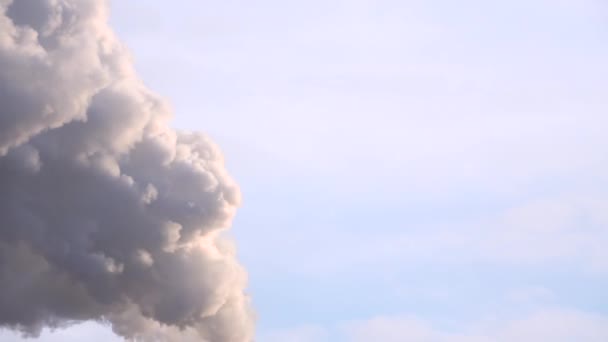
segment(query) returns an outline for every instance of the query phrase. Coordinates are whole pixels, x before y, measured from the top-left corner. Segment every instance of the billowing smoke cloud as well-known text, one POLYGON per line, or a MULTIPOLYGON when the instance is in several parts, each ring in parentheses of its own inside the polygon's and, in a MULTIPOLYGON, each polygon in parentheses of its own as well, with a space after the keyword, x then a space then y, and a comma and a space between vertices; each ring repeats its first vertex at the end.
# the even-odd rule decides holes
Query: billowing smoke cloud
POLYGON ((108 322, 116 333, 126 338, 147 341, 180 341, 243 342, 252 340, 253 321, 248 298, 245 294, 246 274, 236 261, 233 246, 219 234, 229 226, 240 199, 239 189, 226 173, 220 151, 202 134, 177 132, 169 127, 170 112, 164 102, 146 89, 136 75, 128 55, 107 25, 107 4, 102 1, 86 0, 0 0, 0 327, 18 330, 35 337, 43 327, 56 327, 87 320, 108 322))

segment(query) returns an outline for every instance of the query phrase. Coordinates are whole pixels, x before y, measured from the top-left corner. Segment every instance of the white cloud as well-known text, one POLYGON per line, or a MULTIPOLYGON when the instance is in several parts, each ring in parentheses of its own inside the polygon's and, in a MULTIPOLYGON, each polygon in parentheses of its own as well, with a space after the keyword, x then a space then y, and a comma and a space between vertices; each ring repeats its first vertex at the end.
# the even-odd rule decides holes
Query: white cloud
POLYGON ((435 330, 429 323, 412 317, 378 317, 365 321, 360 321, 343 324, 339 329, 344 337, 345 336, 344 340, 350 342, 365 342, 372 341, 395 342, 413 341, 420 342, 467 341, 489 341, 478 335, 472 335, 448 333, 435 330))
POLYGON ((260 342, 313 342, 324 341, 328 338, 326 330, 318 326, 309 325, 295 328, 278 331, 274 331, 264 335, 260 338, 260 342))
POLYGON ((385 342, 535 342, 543 341, 558 342, 603 342, 608 341, 608 317, 585 312, 555 309, 536 312, 521 318, 485 319, 477 322, 467 327, 461 327, 456 331, 438 328, 429 322, 410 316, 387 316, 348 322, 325 328, 324 334, 321 327, 316 328, 296 329, 276 335, 282 337, 281 342, 311 342, 330 341, 322 336, 332 336, 331 341, 356 342, 380 341, 385 342), (312 330, 319 334, 312 337, 309 332, 312 330))
POLYGON ((491 332, 492 340, 503 342, 513 341, 530 342, 540 341, 563 342, 575 342, 579 341, 592 342, 603 342, 608 341, 608 317, 588 313, 573 311, 558 311, 545 311, 534 314, 525 319, 515 320, 499 328, 495 331, 491 332))

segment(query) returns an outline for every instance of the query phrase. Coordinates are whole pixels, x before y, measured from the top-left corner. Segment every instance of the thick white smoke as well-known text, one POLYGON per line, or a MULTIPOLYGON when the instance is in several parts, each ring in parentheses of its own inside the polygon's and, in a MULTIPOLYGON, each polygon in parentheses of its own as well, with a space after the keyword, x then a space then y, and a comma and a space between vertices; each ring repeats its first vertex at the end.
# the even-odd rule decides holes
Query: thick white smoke
POLYGON ((243 342, 253 340, 253 321, 248 298, 245 294, 246 274, 236 260, 233 246, 217 234, 229 226, 240 199, 239 189, 225 171, 222 156, 214 144, 201 134, 177 132, 169 127, 170 112, 164 102, 146 89, 136 75, 128 55, 107 24, 107 3, 94 0, 0 0, 0 327, 16 329, 34 337, 45 326, 55 327, 86 320, 109 322, 116 333, 126 338, 147 341, 180 341, 243 342))

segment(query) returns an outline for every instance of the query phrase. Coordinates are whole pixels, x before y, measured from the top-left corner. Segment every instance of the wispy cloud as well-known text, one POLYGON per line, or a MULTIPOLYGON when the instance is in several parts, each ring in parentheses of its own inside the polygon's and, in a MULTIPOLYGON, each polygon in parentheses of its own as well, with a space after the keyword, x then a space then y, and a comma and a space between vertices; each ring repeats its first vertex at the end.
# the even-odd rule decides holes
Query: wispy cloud
POLYGON ((423 342, 509 342, 513 341, 530 342, 544 341, 567 342, 583 341, 588 342, 604 342, 608 337, 608 317, 578 311, 564 310, 542 310, 517 318, 489 318, 480 320, 467 327, 461 327, 457 329, 440 329, 429 322, 412 316, 391 316, 377 317, 365 320, 347 322, 328 328, 324 331, 320 328, 299 328, 267 336, 280 336, 284 342, 318 342, 329 341, 352 342, 365 342, 374 341, 397 342, 410 341, 423 342), (315 330, 316 334, 311 336, 310 332, 315 330))

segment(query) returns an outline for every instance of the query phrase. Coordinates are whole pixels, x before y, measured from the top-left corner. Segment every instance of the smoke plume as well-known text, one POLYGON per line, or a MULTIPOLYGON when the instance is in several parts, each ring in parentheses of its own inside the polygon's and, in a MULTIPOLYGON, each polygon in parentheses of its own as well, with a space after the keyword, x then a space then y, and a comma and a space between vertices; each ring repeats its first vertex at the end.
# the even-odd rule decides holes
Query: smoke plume
POLYGON ((214 144, 201 134, 177 132, 168 126, 171 114, 166 104, 142 85, 124 48, 109 28, 107 3, 95 0, 0 0, 0 327, 18 330, 29 336, 37 336, 43 327, 62 327, 79 321, 94 320, 110 324, 115 332, 127 339, 147 341, 181 341, 240 342, 252 341, 253 321, 248 298, 245 294, 246 274, 236 260, 234 248, 220 233, 229 227, 240 198, 238 187, 225 172, 222 156, 214 144))

